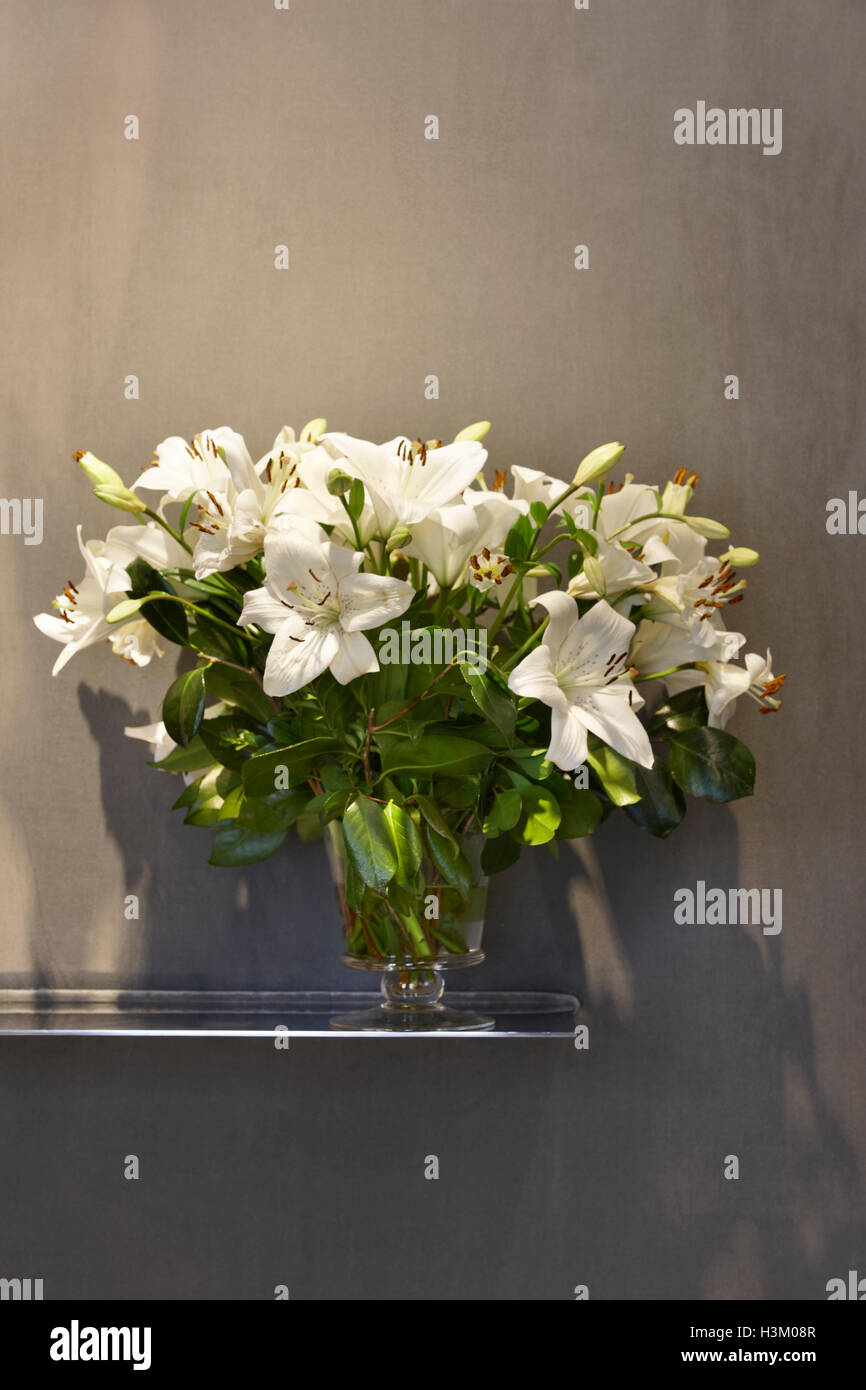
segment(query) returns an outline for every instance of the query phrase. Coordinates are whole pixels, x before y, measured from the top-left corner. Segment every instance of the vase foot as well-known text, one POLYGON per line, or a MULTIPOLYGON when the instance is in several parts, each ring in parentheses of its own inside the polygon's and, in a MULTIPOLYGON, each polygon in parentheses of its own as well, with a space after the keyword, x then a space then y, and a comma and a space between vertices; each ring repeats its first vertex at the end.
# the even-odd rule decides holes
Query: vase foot
POLYGON ((330 1027, 345 1031, 363 1031, 396 1033, 454 1031, 483 1031, 494 1027, 494 1019, 465 1010, 452 1008, 438 1003, 421 1007, 396 1006, 385 1003, 366 1009, 333 1016, 330 1020, 330 1027))

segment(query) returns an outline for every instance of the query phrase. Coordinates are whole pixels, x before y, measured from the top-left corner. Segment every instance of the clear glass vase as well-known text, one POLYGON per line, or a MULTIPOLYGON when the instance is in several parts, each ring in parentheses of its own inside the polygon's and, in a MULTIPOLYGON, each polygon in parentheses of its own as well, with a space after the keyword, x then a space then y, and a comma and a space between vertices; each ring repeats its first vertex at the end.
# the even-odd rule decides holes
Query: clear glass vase
POLYGON ((444 971, 480 964, 484 957, 481 947, 488 882, 480 867, 484 836, 464 836, 460 845, 470 872, 468 890, 462 891, 446 883, 425 855, 411 889, 392 885, 384 895, 356 882, 347 883, 347 859, 342 824, 335 820, 326 827, 325 840, 344 932, 344 964, 357 969, 380 973, 382 1002, 374 1007, 333 1017, 330 1024, 336 1029, 404 1032, 450 1030, 479 1030, 493 1028, 493 1019, 443 1004, 444 971))

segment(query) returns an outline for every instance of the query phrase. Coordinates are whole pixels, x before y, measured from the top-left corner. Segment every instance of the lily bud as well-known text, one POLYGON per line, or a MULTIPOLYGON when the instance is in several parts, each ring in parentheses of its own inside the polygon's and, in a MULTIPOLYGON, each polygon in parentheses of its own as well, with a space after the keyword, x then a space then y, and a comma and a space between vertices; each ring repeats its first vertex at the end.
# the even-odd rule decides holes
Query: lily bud
POLYGON ((389 537, 386 543, 386 552, 390 554, 395 551, 402 550, 409 544, 412 538, 411 533, 407 527, 403 526, 395 529, 389 537))
POLYGON ((719 559, 726 561, 734 568, 741 568, 755 565, 759 560, 759 553, 752 549, 744 547, 729 548, 719 559))
POLYGON ((617 464, 625 452, 625 446, 615 442, 598 447, 589 453, 580 463, 572 481, 572 485, 580 485, 592 483, 606 476, 617 464))
POLYGON ((354 479, 338 467, 331 470, 327 482, 327 489, 330 495, 335 496, 345 495, 351 488, 354 479))
POLYGON ((688 515, 683 518, 687 525, 698 534, 711 539, 727 539, 730 535, 729 528, 718 522, 708 518, 688 515))
POLYGON ((461 430, 455 437, 454 442, 475 441, 479 441, 483 439, 491 428, 491 423, 488 421, 482 421, 470 425, 461 430))
POLYGON ((127 487, 123 486, 118 489, 106 487, 94 487, 94 496, 105 503, 118 509, 130 512, 142 512, 146 510, 146 503, 127 487))
POLYGON ((123 600, 113 607, 106 616, 106 621, 110 624, 114 624, 125 620, 133 616, 140 610, 142 600, 130 598, 123 600))
POLYGON ((119 474, 110 466, 101 461, 88 451, 78 451, 73 457, 94 487, 99 486, 117 488, 124 487, 123 481, 119 474))
POLYGON ((583 572, 593 589, 599 596, 603 596, 606 590, 606 584, 603 566, 594 556, 587 554, 584 559, 583 566, 583 572))
POLYGON ((327 428, 327 421, 323 418, 318 418, 309 422, 304 427, 300 435, 300 441, 316 443, 327 428))
POLYGON ((94 495, 106 503, 119 509, 134 512, 145 510, 146 504, 130 489, 126 486, 118 473, 110 466, 102 462, 88 451, 80 451, 73 456, 93 486, 94 495))
POLYGON ((693 488, 686 484, 680 484, 673 482, 668 482, 662 492, 660 510, 667 516, 679 516, 684 517, 686 507, 693 493, 693 488))

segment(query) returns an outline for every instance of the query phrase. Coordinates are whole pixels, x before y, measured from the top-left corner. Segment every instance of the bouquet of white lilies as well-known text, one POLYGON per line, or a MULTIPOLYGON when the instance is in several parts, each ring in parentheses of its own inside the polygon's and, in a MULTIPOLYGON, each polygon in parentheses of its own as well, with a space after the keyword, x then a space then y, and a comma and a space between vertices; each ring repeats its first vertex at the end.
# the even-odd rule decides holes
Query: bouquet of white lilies
POLYGON ((155 767, 186 776, 178 802, 189 824, 216 828, 210 863, 225 866, 254 863, 276 851, 294 826, 305 841, 336 830, 344 851, 343 915, 353 948, 391 957, 403 943, 423 944, 413 903, 435 884, 439 946, 460 950, 458 924, 474 883, 468 840, 483 836, 482 874, 506 869, 524 847, 589 834, 617 807, 653 835, 666 836, 684 817, 687 794, 723 802, 752 793, 755 763, 747 748, 724 728, 739 695, 750 694, 766 714, 780 705, 770 655, 740 654, 746 638, 726 627, 727 610, 745 597, 739 570, 758 561, 754 550, 727 547, 711 557, 707 542, 728 542, 727 527, 688 511, 698 476, 681 471, 662 489, 632 480, 604 483, 624 455, 619 443, 596 448, 564 480, 515 465, 509 496, 504 472, 484 482, 486 423, 468 427, 451 444, 400 437, 379 445, 336 432, 317 419, 299 433, 283 427, 269 452, 254 463, 241 436, 227 427, 165 440, 132 487, 90 453, 75 455, 99 499, 132 515, 102 541, 78 539, 86 570, 34 621, 62 646, 55 673, 77 652, 103 639, 131 664, 144 665, 170 641, 191 654, 165 695, 160 723, 126 731, 153 744, 155 767), (651 714, 640 691, 655 692, 651 714))

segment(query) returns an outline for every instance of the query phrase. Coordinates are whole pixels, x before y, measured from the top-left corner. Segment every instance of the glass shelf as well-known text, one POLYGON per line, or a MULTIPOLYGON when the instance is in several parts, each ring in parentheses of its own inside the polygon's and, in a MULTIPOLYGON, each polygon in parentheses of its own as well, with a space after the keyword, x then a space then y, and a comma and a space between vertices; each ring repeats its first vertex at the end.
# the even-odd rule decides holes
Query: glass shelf
POLYGON ((573 1037, 580 1002, 571 994, 521 991, 482 992, 449 990, 448 1005, 494 1016, 494 1028, 484 1031, 419 1031, 405 1033, 332 1029, 329 1019, 343 1012, 381 1003, 381 995, 373 992, 207 991, 136 990, 0 989, 0 1036, 274 1037, 277 1031, 297 1038, 432 1037, 488 1038, 517 1037, 573 1037))

